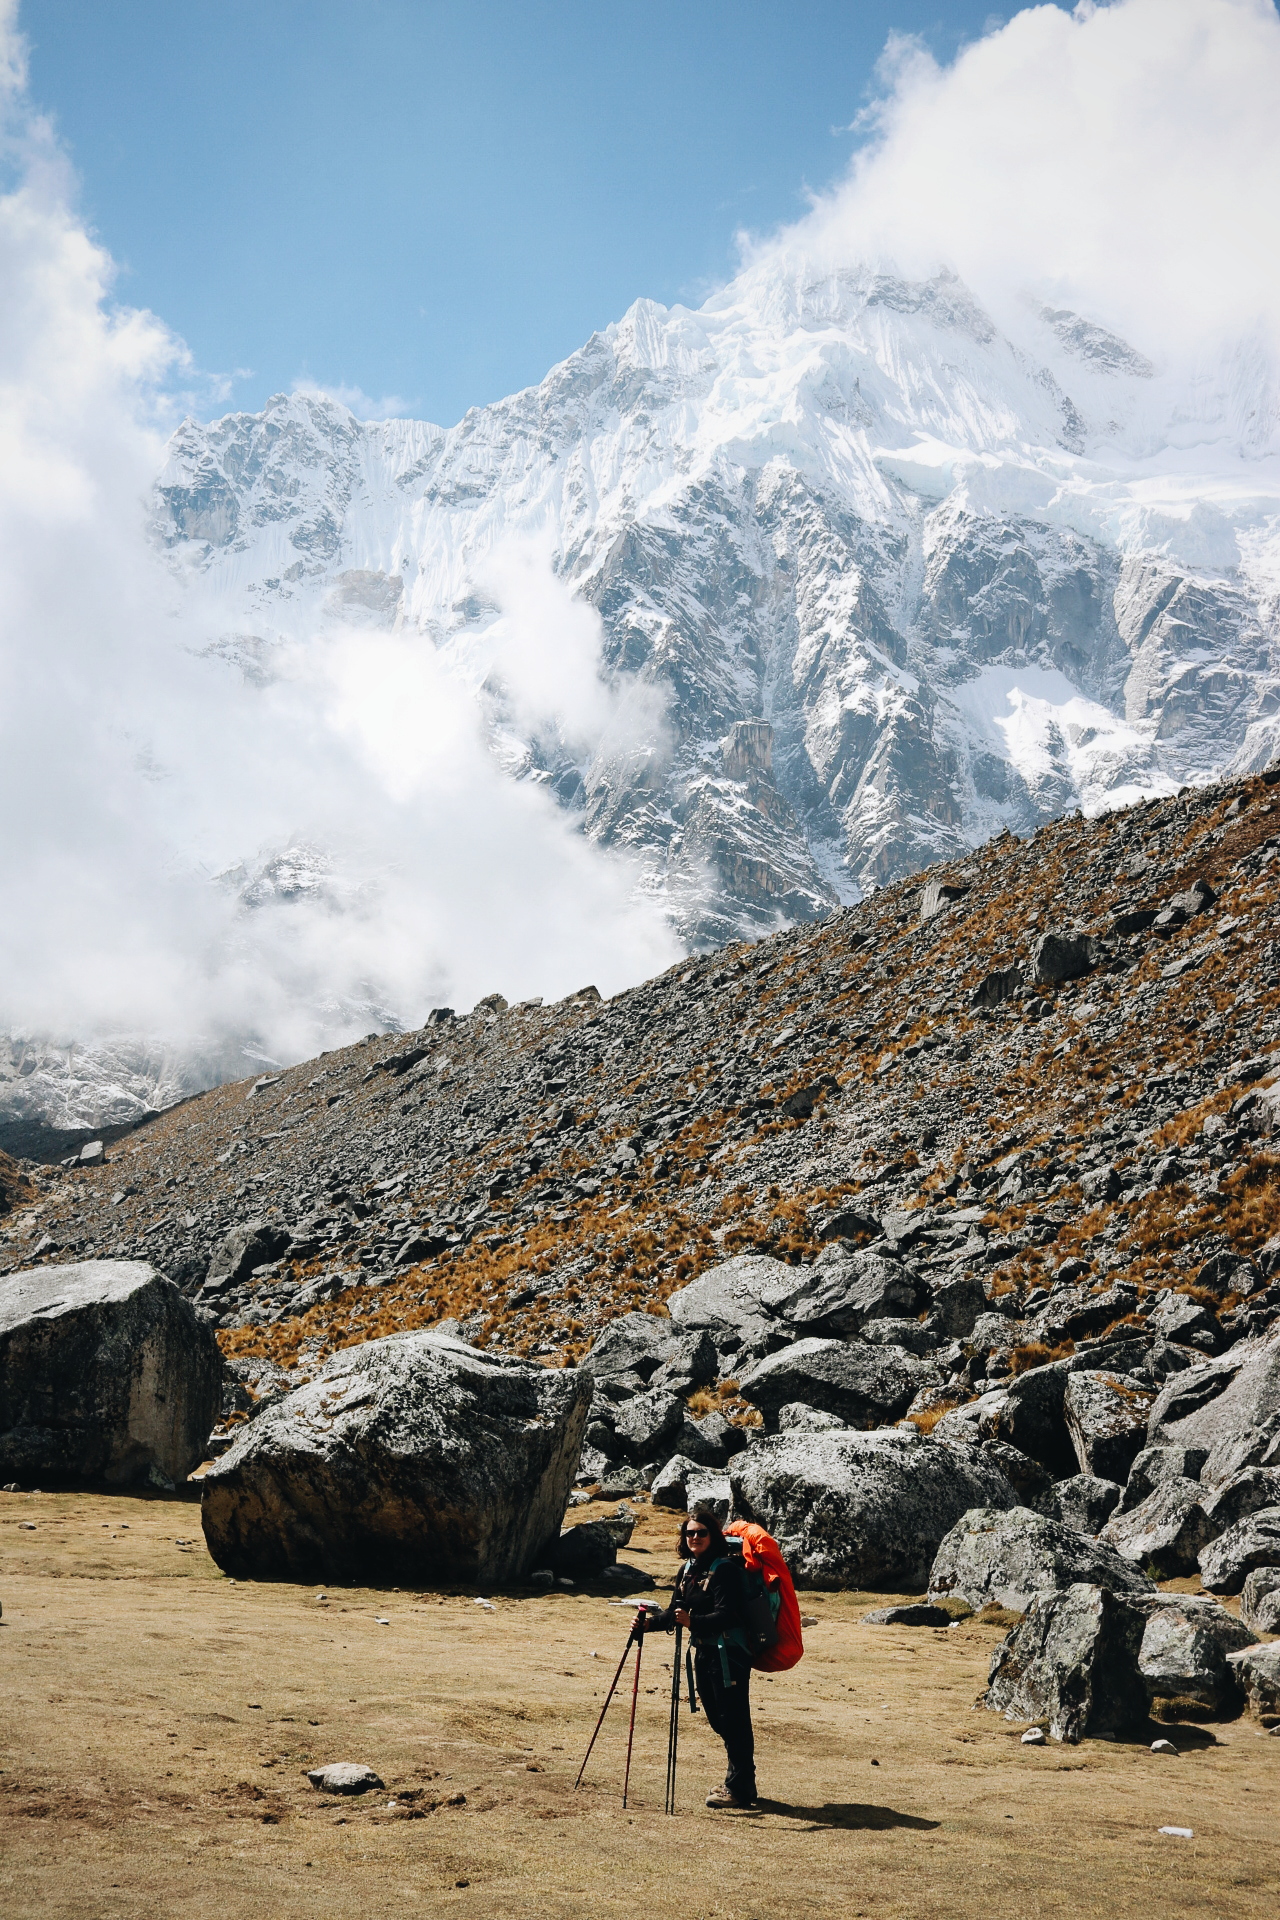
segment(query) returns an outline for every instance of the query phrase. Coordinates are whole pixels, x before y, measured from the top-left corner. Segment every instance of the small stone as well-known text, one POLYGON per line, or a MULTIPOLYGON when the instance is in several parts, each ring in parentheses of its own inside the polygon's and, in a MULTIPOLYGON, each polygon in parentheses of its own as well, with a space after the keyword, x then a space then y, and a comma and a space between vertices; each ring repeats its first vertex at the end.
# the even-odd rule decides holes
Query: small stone
POLYGON ((1165 1738, 1160 1738, 1151 1743, 1151 1753, 1169 1755, 1177 1757, 1178 1750, 1171 1741, 1165 1738))
POLYGON ((1046 1736, 1043 1730, 1039 1726, 1028 1728, 1021 1736, 1021 1744, 1028 1745, 1038 1745, 1046 1743, 1046 1736))
POLYGON ((1194 1831, 1190 1829, 1176 1826, 1163 1826, 1157 1830, 1162 1834, 1178 1837, 1194 1838, 1194 1831))
POLYGON ((542 1587, 549 1587, 555 1583, 555 1574, 550 1568, 541 1568, 532 1572, 530 1576, 530 1584, 542 1587))
POLYGON ((373 1789, 381 1789, 385 1784, 372 1769, 359 1763, 337 1762, 307 1772, 306 1776, 317 1791, 345 1795, 360 1794, 373 1789))

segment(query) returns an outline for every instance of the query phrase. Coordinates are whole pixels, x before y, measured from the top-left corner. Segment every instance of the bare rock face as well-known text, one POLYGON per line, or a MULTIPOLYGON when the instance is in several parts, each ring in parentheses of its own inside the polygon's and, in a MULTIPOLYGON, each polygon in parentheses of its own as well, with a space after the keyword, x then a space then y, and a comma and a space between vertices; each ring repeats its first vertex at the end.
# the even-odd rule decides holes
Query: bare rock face
POLYGON ((1140 1597, 1084 1582, 1035 1596, 1022 1619, 992 1656, 985 1705, 1011 1719, 1045 1723, 1052 1738, 1074 1744, 1084 1736, 1119 1731, 1146 1717, 1148 1701, 1137 1664, 1149 1614, 1140 1597))
POLYGON ((125 1485, 156 1475, 178 1482, 198 1464, 221 1407, 222 1361, 211 1329, 167 1279, 143 1262, 94 1261, 22 1271, 0 1280, 0 1480, 69 1480, 125 1485))
POLYGON ((585 1371, 548 1369, 474 1348, 447 1335, 409 1331, 337 1353, 314 1380, 257 1418, 203 1480, 202 1523, 211 1555, 234 1575, 304 1579, 494 1582, 522 1577, 539 1563, 539 1554, 558 1534, 579 1457, 592 1388, 585 1371))
POLYGON ((896 1429, 874 1433, 846 1430, 811 1433, 793 1431, 756 1441, 730 1463, 729 1475, 736 1517, 759 1522, 777 1539, 797 1581, 817 1589, 846 1587, 895 1592, 922 1591, 940 1541, 970 1507, 1012 1505, 1016 1497, 1000 1470, 977 1447, 939 1442, 913 1431, 896 1429))
POLYGON ((1255 1569, 1247 1575, 1241 1591, 1240 1613, 1242 1619, 1259 1633, 1280 1634, 1280 1566, 1255 1569))
POLYGON ((1083 1582, 1116 1593, 1143 1594, 1153 1591, 1151 1580, 1109 1546, 1022 1506, 1009 1511, 976 1509, 964 1515, 941 1542, 929 1578, 929 1593, 935 1598, 960 1597, 976 1609, 991 1601, 1018 1612, 1025 1611, 1037 1596, 1083 1582))

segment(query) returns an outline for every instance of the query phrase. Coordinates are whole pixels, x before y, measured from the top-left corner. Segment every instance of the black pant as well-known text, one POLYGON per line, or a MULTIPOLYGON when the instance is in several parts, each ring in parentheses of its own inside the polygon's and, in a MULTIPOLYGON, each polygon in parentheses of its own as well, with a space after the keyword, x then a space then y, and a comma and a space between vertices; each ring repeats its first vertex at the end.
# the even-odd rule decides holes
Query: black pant
POLYGON ((709 1724, 725 1745, 728 1763, 725 1785, 734 1798, 748 1803, 756 1799, 754 1743, 749 1694, 751 1667, 748 1655, 730 1647, 726 1653, 731 1684, 726 1685, 720 1649, 713 1647, 695 1649, 695 1674, 697 1690, 709 1724))

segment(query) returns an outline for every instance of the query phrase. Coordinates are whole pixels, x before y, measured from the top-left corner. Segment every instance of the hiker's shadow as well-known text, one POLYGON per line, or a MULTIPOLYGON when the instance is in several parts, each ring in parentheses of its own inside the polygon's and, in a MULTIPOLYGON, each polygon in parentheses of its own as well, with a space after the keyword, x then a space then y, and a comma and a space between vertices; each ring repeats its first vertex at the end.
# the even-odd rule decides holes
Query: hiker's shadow
POLYGON ((830 1828, 853 1830, 883 1830, 902 1828, 920 1831, 935 1831, 941 1822, 917 1817, 888 1807, 857 1803, 826 1803, 820 1806, 804 1806, 761 1798, 757 1803, 762 1812, 790 1817, 808 1823, 809 1829, 830 1828))

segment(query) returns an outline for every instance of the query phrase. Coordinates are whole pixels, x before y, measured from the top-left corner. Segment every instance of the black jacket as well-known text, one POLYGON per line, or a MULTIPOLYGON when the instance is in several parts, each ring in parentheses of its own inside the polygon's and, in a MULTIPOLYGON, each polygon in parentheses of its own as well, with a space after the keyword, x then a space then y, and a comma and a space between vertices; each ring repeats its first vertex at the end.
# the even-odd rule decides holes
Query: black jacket
POLYGON ((681 1570, 671 1602, 665 1612, 650 1616, 647 1631, 672 1631, 677 1607, 687 1609, 691 1620, 691 1638, 695 1646, 711 1646, 724 1634, 745 1625, 745 1601, 742 1564, 735 1556, 722 1559, 706 1572, 696 1560, 681 1570))

